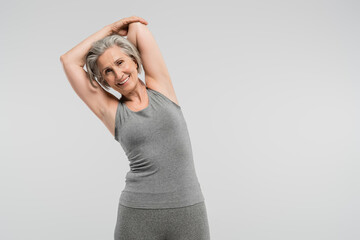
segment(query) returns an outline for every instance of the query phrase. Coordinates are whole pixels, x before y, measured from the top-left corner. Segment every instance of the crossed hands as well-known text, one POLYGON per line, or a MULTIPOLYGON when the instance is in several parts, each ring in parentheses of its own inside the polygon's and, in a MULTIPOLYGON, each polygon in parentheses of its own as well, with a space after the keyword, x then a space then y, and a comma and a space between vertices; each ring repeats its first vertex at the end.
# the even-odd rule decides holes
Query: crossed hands
POLYGON ((140 22, 146 25, 149 23, 144 19, 136 16, 132 16, 130 17, 124 18, 115 22, 109 25, 112 33, 115 34, 115 33, 121 36, 126 36, 128 32, 128 27, 130 23, 136 22, 140 22))

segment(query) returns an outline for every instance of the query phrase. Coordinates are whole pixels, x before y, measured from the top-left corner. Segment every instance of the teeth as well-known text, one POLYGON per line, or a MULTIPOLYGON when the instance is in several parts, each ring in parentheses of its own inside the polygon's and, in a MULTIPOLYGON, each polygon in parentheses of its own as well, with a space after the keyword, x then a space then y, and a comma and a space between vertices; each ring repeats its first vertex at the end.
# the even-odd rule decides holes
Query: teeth
POLYGON ((128 81, 128 80, 130 76, 127 78, 122 82, 119 83, 122 84, 123 84, 128 81))

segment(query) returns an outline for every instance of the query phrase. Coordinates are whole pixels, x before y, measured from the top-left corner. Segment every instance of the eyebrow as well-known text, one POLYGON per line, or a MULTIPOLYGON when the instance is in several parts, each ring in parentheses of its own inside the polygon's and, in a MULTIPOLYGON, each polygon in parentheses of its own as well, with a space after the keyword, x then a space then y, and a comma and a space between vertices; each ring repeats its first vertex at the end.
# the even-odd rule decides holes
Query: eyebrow
MULTIPOLYGON (((123 58, 121 57, 117 59, 113 62, 115 63, 120 60, 123 60, 123 58)), ((109 68, 109 66, 108 66, 102 69, 104 70, 100 71, 103 72, 109 68)))

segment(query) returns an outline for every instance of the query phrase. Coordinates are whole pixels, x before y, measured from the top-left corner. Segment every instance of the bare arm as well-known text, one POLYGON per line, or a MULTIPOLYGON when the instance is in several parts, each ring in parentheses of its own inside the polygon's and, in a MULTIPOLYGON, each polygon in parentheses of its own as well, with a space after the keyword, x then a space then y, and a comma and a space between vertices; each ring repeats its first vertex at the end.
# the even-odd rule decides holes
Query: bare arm
POLYGON ((156 90, 162 93, 178 105, 178 102, 172 82, 166 64, 159 47, 153 35, 147 27, 147 26, 138 21, 133 23, 129 24, 129 28, 127 38, 132 44, 136 46, 140 53, 145 73, 145 81, 148 87, 152 89, 156 90))
MULTIPOLYGON (((76 93, 91 110, 107 127, 113 133, 114 118, 116 109, 113 107, 118 103, 118 99, 110 93, 106 91, 95 81, 93 83, 97 88, 93 87, 87 74, 83 68, 86 62, 86 56, 91 47, 93 42, 101 39, 114 33, 114 23, 104 27, 84 40, 60 57, 64 71, 72 87, 76 93)), ((127 34, 128 22, 141 21, 136 17, 129 17, 116 22, 120 32, 116 34, 127 34)))
POLYGON ((60 57, 60 59, 63 63, 63 60, 68 60, 82 67, 85 65, 85 57, 91 47, 92 43, 103 38, 112 34, 118 34, 125 37, 128 33, 128 25, 135 22, 140 22, 147 25, 147 21, 145 19, 135 16, 126 18, 122 19, 104 27, 99 31, 90 36, 81 42, 76 46, 60 57))
POLYGON ((61 62, 64 63, 68 63, 75 64, 78 66, 83 67, 85 64, 85 57, 89 50, 90 50, 92 43, 105 37, 111 35, 111 29, 110 25, 108 25, 104 27, 99 31, 93 34, 84 40, 67 52, 60 57, 61 62))
POLYGON ((92 87, 90 80, 87 74, 83 68, 85 64, 85 59, 86 55, 90 49, 93 42, 105 37, 111 34, 110 27, 106 26, 99 31, 93 34, 81 42, 66 53, 60 57, 63 67, 65 73, 69 82, 76 93, 85 103, 93 112, 96 116, 102 119, 108 103, 108 99, 115 98, 114 96, 102 89, 98 83, 94 81, 94 84, 98 87, 96 88, 92 87))

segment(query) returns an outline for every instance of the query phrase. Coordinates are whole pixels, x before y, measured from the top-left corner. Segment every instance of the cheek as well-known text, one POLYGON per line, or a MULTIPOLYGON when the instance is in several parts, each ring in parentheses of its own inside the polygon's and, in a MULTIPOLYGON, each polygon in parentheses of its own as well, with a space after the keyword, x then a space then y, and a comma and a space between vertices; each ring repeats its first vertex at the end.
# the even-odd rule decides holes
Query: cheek
POLYGON ((126 69, 129 71, 134 71, 134 65, 130 63, 129 62, 126 66, 126 69))
POLYGON ((134 63, 132 67, 133 73, 136 74, 137 70, 137 65, 134 63))

